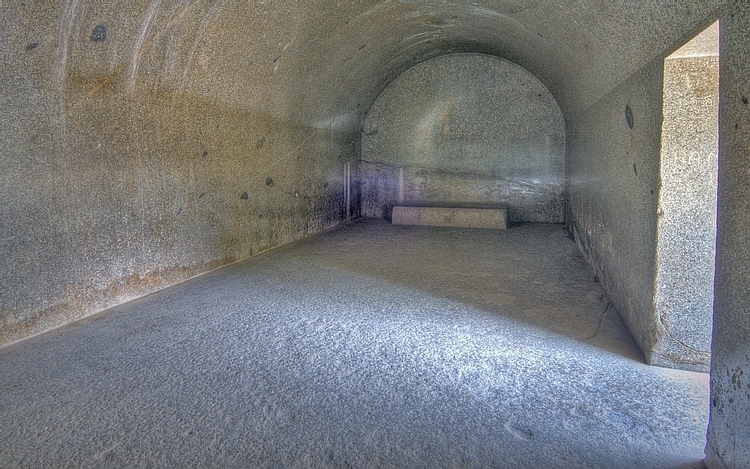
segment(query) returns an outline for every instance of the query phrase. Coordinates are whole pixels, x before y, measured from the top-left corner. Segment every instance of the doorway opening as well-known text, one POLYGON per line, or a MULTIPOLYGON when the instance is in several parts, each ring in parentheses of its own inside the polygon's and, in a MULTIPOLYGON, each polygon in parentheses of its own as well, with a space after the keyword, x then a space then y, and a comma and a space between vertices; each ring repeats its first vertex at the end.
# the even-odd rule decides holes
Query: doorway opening
POLYGON ((707 372, 709 367, 713 313, 713 293, 716 226, 716 201, 718 161, 719 47, 719 23, 716 22, 664 60, 663 118, 660 163, 660 189, 657 213, 655 312, 662 330, 653 364, 707 372))

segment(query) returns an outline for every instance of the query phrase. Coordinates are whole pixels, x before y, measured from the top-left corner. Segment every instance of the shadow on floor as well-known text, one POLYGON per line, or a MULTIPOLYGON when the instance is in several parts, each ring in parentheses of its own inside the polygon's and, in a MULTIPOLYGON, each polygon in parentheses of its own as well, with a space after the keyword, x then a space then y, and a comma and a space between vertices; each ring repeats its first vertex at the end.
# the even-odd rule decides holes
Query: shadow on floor
POLYGON ((345 229, 330 231, 314 241, 316 250, 300 249, 298 259, 379 279, 411 290, 415 290, 480 310, 546 329, 643 363, 643 356, 574 243, 569 239, 563 225, 519 224, 507 230, 491 230, 395 226, 381 220, 361 220, 348 225, 345 229))

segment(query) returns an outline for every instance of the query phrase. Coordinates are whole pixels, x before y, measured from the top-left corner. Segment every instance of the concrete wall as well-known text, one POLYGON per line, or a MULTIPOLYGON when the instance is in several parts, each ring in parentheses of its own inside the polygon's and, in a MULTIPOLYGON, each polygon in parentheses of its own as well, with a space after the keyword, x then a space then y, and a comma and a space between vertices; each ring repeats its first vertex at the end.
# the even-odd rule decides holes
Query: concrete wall
POLYGON ((262 30, 271 36, 281 33, 240 3, 140 4, 121 3, 107 7, 74 2, 3 2, 0 46, 2 55, 0 109, 0 224, 2 261, 0 279, 0 345, 26 337, 206 271, 339 223, 344 217, 343 163, 358 158, 358 134, 355 126, 348 130, 322 115, 288 102, 300 93, 292 90, 302 71, 293 67, 271 82, 281 52, 265 49, 252 38, 262 30))
POLYGON ((658 59, 651 62, 590 108, 569 120, 567 169, 568 179, 568 226, 629 329, 650 362, 654 360, 654 347, 660 334, 659 324, 654 315, 654 262, 656 250, 656 219, 659 184, 659 163, 662 110, 662 95, 663 61, 658 59))
POLYGON ((527 71, 508 61, 482 54, 457 54, 444 56, 421 63, 398 77, 378 98, 366 118, 362 134, 362 170, 363 212, 365 216, 389 218, 394 204, 437 204, 454 203, 507 205, 510 222, 533 222, 562 223, 564 214, 565 123, 556 101, 542 83, 527 71))
POLYGON ((717 221, 718 225, 711 374, 711 406, 706 463, 709 468, 750 468, 750 224, 750 77, 750 10, 744 0, 728 2, 721 17, 720 128, 718 201, 717 221))

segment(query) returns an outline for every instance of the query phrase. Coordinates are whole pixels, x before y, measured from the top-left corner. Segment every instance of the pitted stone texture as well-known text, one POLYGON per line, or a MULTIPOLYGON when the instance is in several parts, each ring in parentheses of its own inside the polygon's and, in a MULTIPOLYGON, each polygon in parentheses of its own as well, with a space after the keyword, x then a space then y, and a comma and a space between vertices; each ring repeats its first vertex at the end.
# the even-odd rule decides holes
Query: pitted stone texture
POLYGON ((641 349, 649 360, 661 327, 654 313, 654 266, 656 250, 656 219, 659 182, 659 162, 662 110, 663 61, 657 58, 570 124, 568 135, 568 225, 641 349), (629 128, 626 114, 627 107, 631 109, 634 126, 629 128))
POLYGON ((433 59, 411 68, 391 84, 377 100, 365 121, 362 137, 362 171, 363 213, 367 216, 389 215, 392 206, 402 197, 406 204, 479 203, 501 203, 507 205, 513 222, 536 222, 559 223, 563 221, 564 191, 565 124, 557 103, 541 82, 519 66, 499 58, 478 54, 458 54, 433 59))
POLYGON ((688 54, 698 54, 695 47, 678 51, 679 58, 672 56, 665 60, 664 93, 664 118, 662 132, 659 202, 657 225, 657 245, 655 307, 661 331, 657 338, 652 356, 652 364, 694 369, 707 372, 709 366, 713 312, 714 267, 716 223, 716 195, 718 152, 718 134, 719 62, 717 41, 714 45, 714 55, 682 57, 688 54))
POLYGON ((706 452, 706 462, 710 469, 750 469, 750 235, 750 185, 747 178, 750 173, 750 57, 750 10, 745 0, 727 1, 726 12, 721 16, 720 121, 720 133, 718 201, 718 222, 713 335, 711 369, 711 415, 706 452))

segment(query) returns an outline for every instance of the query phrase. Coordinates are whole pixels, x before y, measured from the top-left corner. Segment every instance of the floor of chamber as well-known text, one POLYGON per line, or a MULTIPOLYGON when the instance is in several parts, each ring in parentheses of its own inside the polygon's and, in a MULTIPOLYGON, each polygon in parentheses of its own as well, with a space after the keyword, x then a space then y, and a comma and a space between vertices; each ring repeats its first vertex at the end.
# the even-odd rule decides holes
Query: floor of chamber
POLYGON ((701 467, 708 411, 708 375, 647 366, 615 310, 562 225, 520 225, 504 231, 397 226, 376 220, 364 220, 264 253, 73 324, 0 350, 0 467, 119 466, 316 467, 389 467, 660 468, 701 467))

